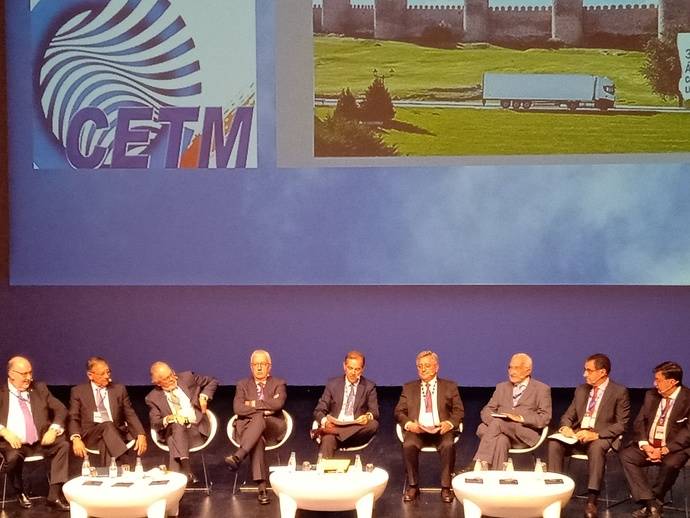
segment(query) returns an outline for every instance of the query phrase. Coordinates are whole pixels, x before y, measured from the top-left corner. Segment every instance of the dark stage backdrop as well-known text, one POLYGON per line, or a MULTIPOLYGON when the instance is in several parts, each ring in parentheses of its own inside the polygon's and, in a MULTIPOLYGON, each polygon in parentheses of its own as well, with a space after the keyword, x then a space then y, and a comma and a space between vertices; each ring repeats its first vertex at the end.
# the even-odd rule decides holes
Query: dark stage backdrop
MULTIPOLYGON (((536 362, 535 375, 555 386, 571 386, 579 382, 583 357, 595 351, 605 351, 613 357, 615 378, 632 387, 648 386, 651 380, 650 368, 663 359, 678 359, 687 370, 690 366, 687 341, 690 334, 690 287, 485 286, 237 287, 10 287, 8 280, 7 122, 5 74, 0 74, 0 158, 3 162, 0 177, 0 357, 23 352, 34 359, 37 376, 52 384, 73 384, 83 379, 83 362, 89 354, 102 354, 109 358, 119 381, 131 384, 148 384, 148 364, 155 359, 168 359, 177 369, 193 369, 218 376, 226 385, 247 374, 249 352, 258 345, 273 351, 275 373, 286 377, 291 385, 321 385, 328 376, 338 373, 341 357, 348 348, 360 347, 368 356, 368 375, 382 385, 397 385, 415 376, 414 354, 427 346, 441 353, 442 374, 466 386, 490 386, 502 379, 509 355, 521 349, 534 355, 536 362)), ((4 69, 4 53, 0 53, 0 68, 4 69)))

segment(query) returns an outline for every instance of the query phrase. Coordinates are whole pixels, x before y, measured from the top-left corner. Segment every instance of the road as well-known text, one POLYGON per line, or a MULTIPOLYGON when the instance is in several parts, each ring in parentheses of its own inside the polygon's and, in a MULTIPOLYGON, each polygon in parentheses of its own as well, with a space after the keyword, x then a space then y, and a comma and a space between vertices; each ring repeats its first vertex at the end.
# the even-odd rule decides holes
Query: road
MULTIPOLYGON (((393 103, 395 107, 410 107, 467 109, 490 110, 502 109, 498 102, 488 102, 484 106, 481 101, 452 101, 430 100, 420 100, 406 99, 404 100, 394 100, 393 103)), ((681 113, 690 114, 690 109, 670 106, 651 106, 629 105, 619 105, 604 112, 594 108, 585 108, 581 107, 577 109, 577 113, 601 113, 624 114, 636 114, 643 113, 647 114, 664 113, 681 113)), ((570 112, 564 107, 541 105, 531 107, 529 112, 570 112)), ((314 103, 318 106, 335 106, 338 99, 328 98, 316 98, 314 103)), ((518 110, 523 113, 526 110, 518 110)))

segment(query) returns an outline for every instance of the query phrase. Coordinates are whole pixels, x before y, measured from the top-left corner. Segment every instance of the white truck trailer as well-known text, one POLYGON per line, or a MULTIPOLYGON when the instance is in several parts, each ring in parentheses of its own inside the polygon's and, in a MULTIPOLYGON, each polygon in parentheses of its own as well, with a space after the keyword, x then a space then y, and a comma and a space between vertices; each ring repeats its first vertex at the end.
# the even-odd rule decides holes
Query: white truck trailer
POLYGON ((615 86, 612 80, 604 76, 597 76, 582 74, 561 74, 541 73, 537 74, 507 73, 487 73, 483 77, 483 92, 482 102, 491 101, 499 101, 502 108, 523 109, 527 110, 533 106, 542 105, 562 106, 572 111, 580 107, 593 107, 603 111, 613 107, 615 100, 615 86))

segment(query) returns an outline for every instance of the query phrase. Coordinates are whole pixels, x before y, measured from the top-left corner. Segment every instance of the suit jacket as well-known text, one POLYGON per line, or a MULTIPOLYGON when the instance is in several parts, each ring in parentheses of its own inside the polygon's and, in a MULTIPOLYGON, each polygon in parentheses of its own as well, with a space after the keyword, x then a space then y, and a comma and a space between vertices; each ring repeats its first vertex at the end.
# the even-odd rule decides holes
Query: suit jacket
MULTIPOLYGON (((614 441, 625 432, 630 416, 630 402, 627 388, 610 380, 599 404, 594 429, 602 439, 610 439, 614 441)), ((574 398, 560 421, 560 426, 566 426, 576 429, 580 427, 584 416, 586 412, 586 408, 592 386, 588 384, 582 384, 575 389, 574 398)))
MULTIPOLYGON (((342 408, 344 399, 345 383, 345 375, 329 379, 314 411, 314 419, 320 424, 322 418, 329 414, 337 418, 342 408)), ((377 399, 376 384, 361 375, 354 402, 353 410, 354 418, 370 412, 377 421, 379 417, 379 411, 377 399)))
MULTIPOLYGON (((195 412, 196 420, 196 425, 200 433, 204 436, 208 436, 210 429, 210 425, 208 417, 202 412, 199 403, 199 394, 205 394, 211 401, 219 383, 215 378, 196 374, 190 371, 178 373, 177 384, 180 388, 189 398, 195 412)), ((159 387, 156 387, 146 396, 145 401, 149 408, 149 418, 151 426, 159 432, 164 431, 163 418, 173 413, 171 409, 164 390, 159 387)))
MULTIPOLYGON (((64 404, 54 397, 44 383, 35 382, 30 385, 28 390, 31 410, 34 422, 40 439, 52 424, 58 425, 64 428, 67 415, 67 409, 64 404)), ((0 424, 6 426, 8 421, 10 392, 6 381, 0 385, 0 424)))
MULTIPOLYGON (((91 382, 75 386, 71 389, 69 407, 69 414, 68 433, 70 437, 75 434, 84 435, 88 434, 96 425, 93 418, 94 414, 98 410, 91 382)), ((119 429, 124 438, 129 433, 133 438, 139 435, 146 435, 144 429, 130 402, 125 386, 120 384, 109 384, 107 388, 109 409, 114 426, 119 429)))
POLYGON ((271 415, 280 414, 285 404, 287 396, 286 391, 286 382, 280 378, 269 376, 266 381, 263 392, 264 400, 258 400, 258 396, 254 379, 252 377, 243 379, 237 382, 235 394, 233 402, 233 411, 238 417, 234 427, 240 436, 247 425, 251 416, 258 412, 264 413, 271 412, 271 415), (245 401, 251 401, 256 400, 256 406, 254 407, 245 404, 245 401))
MULTIPOLYGON (((667 426, 666 445, 670 453, 690 448, 690 390, 683 385, 671 409, 667 426)), ((659 405, 662 397, 656 389, 651 389, 646 392, 643 404, 634 422, 631 436, 628 442, 636 442, 649 439, 649 434, 659 405)))
MULTIPOLYGON (((436 394, 439 417, 441 421, 450 421, 456 429, 462 421, 464 414, 464 409, 457 385, 455 382, 439 378, 437 378, 437 389, 436 394)), ((395 408, 394 414, 397 421, 403 427, 409 421, 417 421, 419 417, 419 413, 421 396, 421 380, 418 379, 403 385, 401 396, 395 408)))
POLYGON ((497 385, 490 400, 480 413, 482 422, 487 425, 493 418, 491 413, 511 413, 520 415, 524 418, 523 427, 523 433, 520 439, 527 444, 532 444, 539 438, 539 431, 550 423, 552 415, 552 407, 550 387, 531 377, 527 386, 518 401, 517 406, 513 407, 513 384, 509 381, 502 382, 497 385))

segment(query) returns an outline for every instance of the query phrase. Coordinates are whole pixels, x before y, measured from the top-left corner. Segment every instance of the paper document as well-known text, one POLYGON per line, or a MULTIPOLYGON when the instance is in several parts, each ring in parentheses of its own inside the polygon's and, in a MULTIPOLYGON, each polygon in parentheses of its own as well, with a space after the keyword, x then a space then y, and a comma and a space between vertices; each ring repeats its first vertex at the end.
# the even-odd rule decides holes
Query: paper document
POLYGON ((570 437, 566 436, 561 433, 555 433, 548 436, 551 439, 555 439, 567 444, 576 444, 579 440, 575 437, 570 437))

